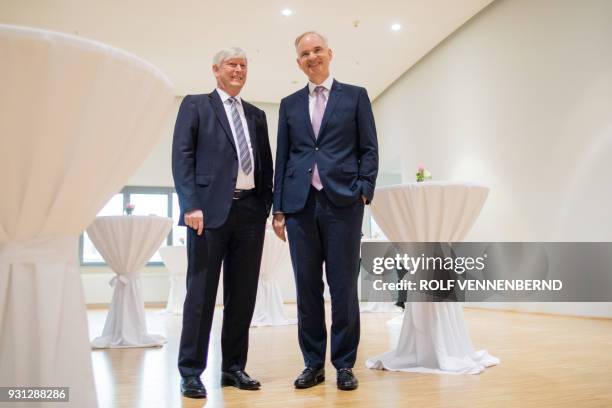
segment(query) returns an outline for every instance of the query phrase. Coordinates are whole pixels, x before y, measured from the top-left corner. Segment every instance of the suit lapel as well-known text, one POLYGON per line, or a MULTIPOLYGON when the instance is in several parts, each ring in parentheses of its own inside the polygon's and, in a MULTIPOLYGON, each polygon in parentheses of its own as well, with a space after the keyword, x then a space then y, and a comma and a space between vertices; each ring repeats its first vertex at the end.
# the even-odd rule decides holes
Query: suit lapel
POLYGON ((340 83, 334 80, 329 95, 329 99, 326 105, 326 107, 319 132, 319 140, 324 135, 324 131, 327 124, 336 106, 342 95, 342 87, 340 83))
POLYGON ((316 142, 316 138, 312 128, 312 124, 310 116, 309 105, 309 88, 307 84, 306 87, 300 92, 300 96, 301 100, 300 102, 302 106, 301 107, 302 112, 304 112, 304 119, 306 123, 306 127, 311 138, 316 142))
POLYGON ((225 132, 232 147, 236 151, 237 151, 229 122, 227 116, 226 112, 220 97, 216 90, 209 94, 211 104, 220 123, 225 132))
POLYGON ((242 103, 248 128, 249 137, 251 145, 253 152, 253 157, 256 158, 257 156, 257 142, 255 122, 255 118, 252 110, 250 105, 243 100, 242 99, 242 103))

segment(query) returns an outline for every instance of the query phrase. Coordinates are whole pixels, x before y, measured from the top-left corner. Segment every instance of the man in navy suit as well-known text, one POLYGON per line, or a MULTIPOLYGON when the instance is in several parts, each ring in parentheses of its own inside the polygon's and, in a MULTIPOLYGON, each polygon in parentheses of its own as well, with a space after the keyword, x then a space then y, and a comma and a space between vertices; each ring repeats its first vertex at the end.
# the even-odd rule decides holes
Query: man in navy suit
POLYGON ((261 383, 249 377, 245 370, 248 345, 248 332, 254 308, 265 232, 265 223, 271 207, 273 167, 265 113, 240 98, 239 94, 247 78, 247 59, 244 51, 238 48, 230 48, 218 52, 213 59, 213 72, 217 81, 217 89, 210 94, 188 95, 182 101, 175 126, 172 154, 172 169, 181 211, 180 225, 188 226, 187 243, 188 264, 187 277, 187 292, 185 301, 178 364, 181 379, 181 392, 185 397, 204 398, 207 391, 199 378, 206 367, 210 333, 221 266, 223 262, 224 306, 221 340, 222 354, 222 384, 250 390, 259 389, 261 383))
POLYGON ((378 146, 374 120, 369 98, 364 88, 341 83, 332 78, 329 71, 332 52, 323 36, 315 32, 307 32, 296 38, 297 63, 310 80, 306 87, 283 99, 280 106, 273 207, 275 232, 283 241, 287 230, 297 290, 299 343, 306 367, 294 382, 295 388, 308 388, 323 381, 327 336, 323 295, 322 267, 324 263, 332 301, 331 360, 337 371, 337 387, 343 390, 357 389, 358 382, 351 370, 355 363, 360 332, 359 307, 357 289, 359 250, 364 205, 372 201, 378 168, 378 146))

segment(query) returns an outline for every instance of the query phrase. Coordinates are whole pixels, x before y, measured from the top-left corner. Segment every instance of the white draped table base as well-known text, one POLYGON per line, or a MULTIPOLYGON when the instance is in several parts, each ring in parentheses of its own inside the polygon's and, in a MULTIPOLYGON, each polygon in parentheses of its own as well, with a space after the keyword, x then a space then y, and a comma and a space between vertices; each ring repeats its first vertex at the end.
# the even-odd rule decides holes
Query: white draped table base
POLYGON ((286 316, 283 305, 283 299, 281 290, 278 284, 278 275, 286 273, 291 274, 292 270, 289 261, 289 250, 287 242, 284 242, 276 237, 272 230, 266 229, 256 300, 253 317, 251 323, 252 327, 270 326, 291 325, 297 323, 297 319, 291 319, 286 316))
POLYGON ((6 406, 97 407, 86 313, 78 256, 78 237, 112 195, 120 189, 150 153, 161 136, 176 93, 161 71, 124 51, 80 37, 44 30, 0 24, 0 190, 2 194, 0 201, 0 386, 60 386, 69 388, 69 402, 49 403, 31 401, 25 404, 0 404, 6 406))
MULTIPOLYGON (((397 317, 388 321, 390 331, 397 330, 398 320, 402 319, 399 337, 391 346, 392 350, 366 360, 366 368, 411 372, 461 374, 479 374, 486 368, 500 363, 499 359, 489 354, 484 350, 474 351, 465 322, 462 304, 450 302, 408 302, 403 317, 397 317)), ((462 240, 472 227, 483 206, 488 194, 489 188, 473 183, 447 182, 426 182, 376 188, 376 199, 372 205, 372 215, 389 240, 395 242, 457 242, 462 240)))
POLYGON ((170 275, 169 280, 170 288, 166 308, 162 313, 168 314, 179 315, 183 315, 183 307, 186 295, 186 273, 181 275, 170 275))
POLYGON ((107 263, 118 274, 109 282, 114 288, 113 296, 102 334, 91 341, 92 348, 158 347, 167 342, 163 336, 147 333, 144 304, 141 292, 141 282, 139 272, 159 247, 171 228, 172 222, 170 218, 147 216, 114 216, 112 217, 97 217, 87 231, 93 243, 107 263))
POLYGON ((251 326, 257 327, 264 326, 270 326, 291 325, 297 323, 297 319, 291 319, 286 316, 283 306, 283 299, 281 291, 275 281, 266 279, 259 279, 257 298, 251 326))
POLYGON ((490 355, 485 350, 475 351, 469 337, 468 331, 463 316, 463 308, 461 304, 448 302, 432 303, 415 303, 406 303, 407 312, 404 313, 400 335, 390 351, 367 360, 366 367, 376 369, 383 369, 394 371, 429 373, 466 374, 479 374, 487 367, 499 364, 499 359, 490 355))
POLYGON ((184 303, 186 295, 187 256, 186 246, 180 245, 178 246, 169 246, 160 248, 159 251, 161 257, 169 272, 169 278, 170 288, 165 311, 159 312, 162 314, 167 314, 182 315, 184 303))
POLYGON ((141 347, 159 347, 167 342, 166 337, 147 333, 146 322, 143 305, 144 303, 141 294, 140 279, 138 275, 129 277, 122 275, 118 275, 109 282, 114 290, 109 312, 103 330, 102 335, 92 340, 91 344, 93 348, 118 348, 141 347))
POLYGON ((57 236, 44 239, 0 243, 0 385, 8 386, 40 385, 70 387, 70 398, 86 406, 95 406, 96 402, 90 354, 87 344, 87 319, 77 254, 78 236, 57 236), (62 370, 58 362, 74 361, 82 363, 73 365, 71 370, 62 370))

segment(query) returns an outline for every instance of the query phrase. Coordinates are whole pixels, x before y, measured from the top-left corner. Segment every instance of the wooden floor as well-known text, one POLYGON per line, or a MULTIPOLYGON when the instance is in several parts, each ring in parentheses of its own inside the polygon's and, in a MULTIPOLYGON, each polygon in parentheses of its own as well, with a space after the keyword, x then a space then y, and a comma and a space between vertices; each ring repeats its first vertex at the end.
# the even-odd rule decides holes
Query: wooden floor
MULTIPOLYGON (((291 384, 303 365, 297 342, 297 326, 251 328, 248 373, 262 383, 261 391, 242 391, 231 387, 219 388, 220 352, 219 342, 221 309, 216 310, 209 364, 203 378, 209 395, 207 400, 183 399, 179 391, 179 377, 176 367, 181 317, 161 314, 159 310, 149 309, 147 313, 148 332, 166 335, 168 342, 163 348, 123 349, 92 351, 95 379, 100 407, 245 407, 480 407, 612 407, 612 320, 589 319, 466 309, 465 314, 476 349, 485 349, 501 359, 501 365, 490 368, 480 375, 445 375, 400 373, 365 369, 364 362, 367 358, 387 350, 389 340, 393 335, 385 322, 396 314, 362 314, 362 336, 355 372, 360 382, 359 390, 351 392, 338 391, 335 385, 335 371, 329 362, 326 368, 327 382, 307 390, 295 390, 291 384)), ((106 310, 90 310, 88 314, 91 337, 101 334, 106 310)), ((295 316, 295 305, 290 304, 285 307, 290 316, 295 316)))

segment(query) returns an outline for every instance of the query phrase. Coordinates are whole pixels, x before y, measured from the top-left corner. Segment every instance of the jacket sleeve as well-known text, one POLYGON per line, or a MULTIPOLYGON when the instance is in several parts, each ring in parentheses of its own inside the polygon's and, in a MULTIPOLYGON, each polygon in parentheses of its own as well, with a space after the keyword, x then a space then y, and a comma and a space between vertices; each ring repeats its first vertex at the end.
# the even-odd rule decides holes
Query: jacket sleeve
POLYGON ((377 137, 374 118, 370 101, 366 90, 361 87, 358 103, 357 114, 358 136, 359 172, 358 181, 360 185, 361 194, 366 198, 368 205, 373 199, 379 162, 377 137))
POLYGON ((261 111, 261 117, 263 129, 262 140, 263 141, 261 149, 261 167, 264 193, 263 196, 266 207, 266 214, 269 214, 272 203, 273 179, 273 163, 268 131, 267 121, 266 116, 264 111, 261 111))
POLYGON ((273 201, 273 213, 283 212, 282 205, 283 181, 284 179, 286 163, 288 158, 289 146, 288 124, 287 123, 285 102, 283 99, 280 104, 279 115, 275 167, 273 201))
POLYGON ((196 209, 202 209, 196 193, 195 176, 195 158, 197 145, 198 117, 196 108, 189 94, 183 100, 179 109, 174 131, 172 150, 172 172, 181 210, 185 212, 196 209))

